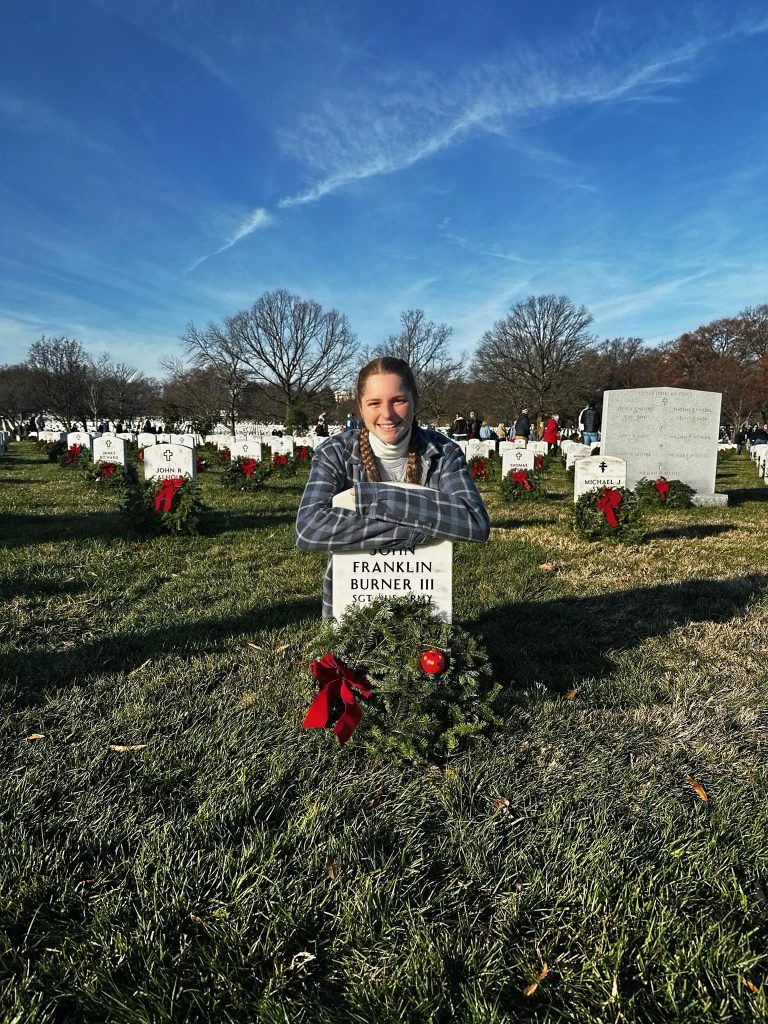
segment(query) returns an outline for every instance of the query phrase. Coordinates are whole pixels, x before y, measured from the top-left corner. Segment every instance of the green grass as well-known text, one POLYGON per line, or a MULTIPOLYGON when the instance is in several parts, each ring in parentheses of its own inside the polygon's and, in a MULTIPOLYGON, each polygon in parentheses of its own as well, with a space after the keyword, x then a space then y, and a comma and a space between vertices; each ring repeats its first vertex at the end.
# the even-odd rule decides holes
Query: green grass
POLYGON ((306 668, 317 649, 324 556, 300 553, 293 545, 293 519, 306 473, 252 495, 226 490, 216 469, 201 477, 210 520, 196 539, 132 535, 117 514, 118 496, 89 487, 77 474, 44 463, 32 444, 15 444, 0 465, 0 653, 2 657, 2 800, 0 804, 0 1009, 8 1022, 150 1022, 207 1020, 241 1022, 691 1022, 768 1020, 768 843, 766 749, 768 742, 768 492, 747 457, 728 456, 719 466, 718 486, 736 499, 730 507, 653 512, 644 545, 623 548, 580 541, 569 529, 568 480, 559 466, 550 476, 553 501, 503 506, 492 487, 485 491, 494 526, 488 545, 455 547, 455 621, 482 638, 505 693, 505 727, 488 743, 438 768, 383 765, 300 724, 312 692, 306 668), (547 963, 548 973, 533 994, 522 994, 547 963), (704 786, 710 800, 701 801, 687 777, 704 786))

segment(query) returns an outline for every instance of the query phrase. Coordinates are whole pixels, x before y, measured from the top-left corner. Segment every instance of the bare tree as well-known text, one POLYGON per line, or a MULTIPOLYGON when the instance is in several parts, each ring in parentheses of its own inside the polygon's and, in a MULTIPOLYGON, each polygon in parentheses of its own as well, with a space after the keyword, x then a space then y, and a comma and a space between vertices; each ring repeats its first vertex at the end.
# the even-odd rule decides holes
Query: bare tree
POLYGON ((251 378, 251 371, 244 357, 243 342, 239 332, 231 332, 228 320, 223 327, 211 321, 203 331, 198 329, 190 322, 181 337, 191 361, 197 368, 211 371, 219 382, 225 401, 227 421, 232 433, 236 433, 236 423, 243 401, 245 390, 251 378))
POLYGON ((116 363, 109 366, 104 385, 104 392, 107 404, 107 410, 112 417, 124 423, 131 421, 139 414, 146 411, 150 404, 156 401, 158 396, 158 387, 157 382, 147 377, 134 367, 124 363, 116 363))
POLYGON ((322 389, 337 386, 345 382, 354 360, 356 341, 345 316, 334 309, 324 311, 317 302, 301 299, 282 288, 262 295, 250 309, 236 314, 225 321, 225 333, 240 349, 250 370, 253 383, 267 393, 276 392, 281 395, 287 411, 322 389))
POLYGON ((551 408, 575 386, 585 355, 593 349, 595 340, 588 330, 594 318, 583 306, 577 308, 567 296, 543 295, 530 297, 516 304, 506 318, 485 333, 472 365, 472 372, 477 378, 496 382, 504 387, 512 401, 519 405, 525 404, 541 412, 551 408))
POLYGON ((25 363, 0 367, 0 416, 13 430, 19 430, 25 419, 40 410, 39 397, 39 390, 36 385, 33 372, 25 363))
POLYGON ((88 406, 88 381, 90 358, 78 340, 63 337, 50 338, 43 337, 30 346, 27 362, 33 373, 40 392, 40 400, 46 410, 61 420, 69 430, 78 418, 86 422, 88 406))

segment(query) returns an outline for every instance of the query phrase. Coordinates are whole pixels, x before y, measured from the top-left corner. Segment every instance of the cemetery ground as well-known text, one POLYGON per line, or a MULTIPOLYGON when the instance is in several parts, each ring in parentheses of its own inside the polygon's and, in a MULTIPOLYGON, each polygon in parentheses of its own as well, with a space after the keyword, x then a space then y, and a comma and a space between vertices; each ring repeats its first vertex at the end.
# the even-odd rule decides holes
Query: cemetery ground
POLYGON ((132 532, 116 513, 120 498, 43 459, 35 445, 20 443, 0 463, 2 715, 0 1006, 7 1022, 94 1022, 233 1021, 297 1022, 744 1021, 768 1020, 768 777, 768 491, 747 456, 722 460, 717 488, 731 492, 731 506, 652 513, 644 545, 624 547, 582 542, 568 528, 570 482, 558 465, 550 476, 551 502, 501 505, 493 484, 482 487, 494 525, 488 545, 455 548, 454 621, 482 638, 504 690, 503 725, 489 740, 441 765, 381 763, 300 724, 312 695, 308 666, 317 649, 324 555, 298 552, 292 522, 307 472, 249 494, 226 490, 216 469, 199 477, 210 512, 200 537, 144 537, 132 532))

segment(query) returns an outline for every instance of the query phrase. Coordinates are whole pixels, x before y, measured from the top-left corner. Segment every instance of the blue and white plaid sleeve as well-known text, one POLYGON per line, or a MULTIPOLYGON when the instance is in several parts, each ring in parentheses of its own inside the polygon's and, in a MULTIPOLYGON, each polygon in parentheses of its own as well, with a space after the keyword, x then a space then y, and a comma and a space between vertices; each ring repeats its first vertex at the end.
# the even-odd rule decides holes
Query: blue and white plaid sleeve
POLYGON ((372 516, 332 507, 333 496, 351 486, 345 470, 342 451, 338 448, 329 448, 327 443, 318 448, 313 460, 309 479, 301 499, 296 522, 296 544, 303 551, 329 551, 362 548, 374 542, 373 546, 413 546, 425 543, 432 535, 428 532, 384 517, 372 516))
POLYGON ((444 458, 438 476, 428 482, 428 489, 398 487, 376 482, 359 482, 355 484, 357 514, 365 519, 403 525, 424 531, 429 539, 437 538, 450 540, 483 542, 488 539, 490 528, 488 513, 474 482, 463 454, 457 446, 451 445, 444 458))

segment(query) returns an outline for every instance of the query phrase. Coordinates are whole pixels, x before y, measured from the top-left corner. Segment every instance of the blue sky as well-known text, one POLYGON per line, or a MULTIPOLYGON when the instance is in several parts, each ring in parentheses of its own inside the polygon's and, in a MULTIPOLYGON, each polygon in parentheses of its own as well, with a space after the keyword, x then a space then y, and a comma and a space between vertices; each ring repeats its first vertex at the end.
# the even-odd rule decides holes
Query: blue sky
POLYGON ((178 335, 190 319, 199 325, 247 307, 265 290, 282 286, 345 312, 364 346, 397 329, 400 310, 416 307, 454 327, 454 351, 472 353, 484 331, 529 294, 564 293, 591 309, 599 337, 638 335, 655 343, 768 298, 768 7, 763 3, 724 4, 511 2, 319 0, 278 4, 237 0, 6 1, 0 58, 0 362, 18 361, 40 334, 76 336, 89 348, 157 374, 160 355, 180 354, 178 335))

